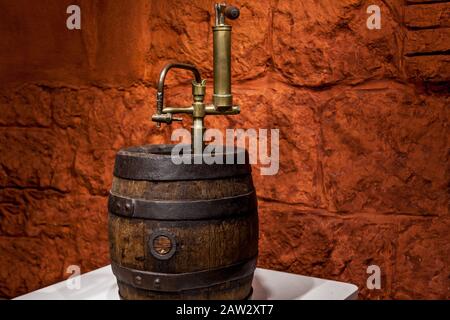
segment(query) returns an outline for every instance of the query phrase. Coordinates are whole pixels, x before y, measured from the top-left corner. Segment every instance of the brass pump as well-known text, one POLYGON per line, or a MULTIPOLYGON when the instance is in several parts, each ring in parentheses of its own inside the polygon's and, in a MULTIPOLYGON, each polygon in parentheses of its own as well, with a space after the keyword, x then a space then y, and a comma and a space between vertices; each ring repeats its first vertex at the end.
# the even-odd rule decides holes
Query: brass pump
POLYGON ((172 116, 175 114, 191 114, 193 118, 192 134, 192 150, 194 154, 202 153, 204 146, 204 117, 207 115, 229 115, 240 114, 240 107, 233 104, 231 89, 231 26, 224 23, 226 18, 232 20, 237 19, 240 14, 239 8, 221 3, 215 5, 215 24, 213 27, 214 82, 213 103, 205 106, 204 99, 206 91, 206 80, 202 79, 199 71, 194 65, 183 63, 170 63, 164 66, 160 73, 158 84, 156 113, 152 117, 152 121, 157 122, 158 128, 162 122, 170 125, 173 121, 181 121, 183 120, 172 116), (175 68, 188 70, 192 72, 194 77, 192 85, 193 104, 189 107, 165 107, 164 102, 164 84, 166 76, 169 70, 175 68))

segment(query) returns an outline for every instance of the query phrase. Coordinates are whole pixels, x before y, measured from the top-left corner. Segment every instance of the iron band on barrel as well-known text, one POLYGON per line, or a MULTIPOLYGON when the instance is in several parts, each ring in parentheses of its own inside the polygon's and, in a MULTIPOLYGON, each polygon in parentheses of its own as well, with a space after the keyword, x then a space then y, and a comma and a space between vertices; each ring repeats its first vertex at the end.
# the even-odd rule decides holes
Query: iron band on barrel
POLYGON ((222 268, 210 270, 187 273, 173 274, 161 273, 157 273, 127 268, 118 265, 113 262, 111 265, 114 275, 121 281, 132 286, 140 289, 151 290, 166 292, 177 292, 185 290, 198 289, 212 286, 213 285, 240 279, 249 276, 253 273, 256 266, 257 257, 249 260, 222 268))
POLYGON ((147 200, 133 199, 110 194, 108 204, 109 212, 121 216, 145 219, 164 220, 194 220, 217 219, 247 214, 256 210, 257 204, 256 194, 253 190, 252 192, 238 196, 207 200, 187 201, 171 201, 147 200))

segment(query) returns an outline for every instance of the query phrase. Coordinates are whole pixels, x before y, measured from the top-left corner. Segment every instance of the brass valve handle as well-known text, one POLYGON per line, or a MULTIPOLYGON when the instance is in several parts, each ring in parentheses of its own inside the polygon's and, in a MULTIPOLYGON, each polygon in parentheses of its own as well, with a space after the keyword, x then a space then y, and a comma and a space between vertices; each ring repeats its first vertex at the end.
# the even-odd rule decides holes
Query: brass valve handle
POLYGON ((215 22, 215 26, 224 25, 225 25, 225 17, 231 20, 233 20, 237 19, 240 15, 240 11, 237 7, 225 4, 226 3, 219 3, 215 5, 216 18, 215 22))
POLYGON ((224 10, 224 13, 225 15, 228 19, 233 20, 237 19, 240 15, 240 11, 237 7, 231 6, 226 6, 224 10))

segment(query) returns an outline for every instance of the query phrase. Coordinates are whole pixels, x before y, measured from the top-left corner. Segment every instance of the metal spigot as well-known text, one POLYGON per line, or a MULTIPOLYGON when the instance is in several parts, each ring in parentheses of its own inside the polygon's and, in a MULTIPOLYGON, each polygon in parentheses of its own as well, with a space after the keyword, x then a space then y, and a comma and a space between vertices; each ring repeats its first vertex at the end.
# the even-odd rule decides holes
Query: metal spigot
POLYGON ((205 132, 204 119, 205 115, 231 115, 240 113, 240 106, 233 106, 232 102, 231 85, 231 26, 225 24, 225 18, 233 20, 239 17, 240 13, 236 7, 230 6, 223 3, 215 5, 216 19, 213 28, 214 68, 214 83, 213 104, 209 105, 204 105, 204 99, 206 91, 206 80, 202 79, 199 71, 193 64, 179 63, 169 63, 161 70, 158 83, 156 114, 152 115, 152 121, 156 121, 159 128, 161 123, 171 124, 174 121, 181 121, 183 120, 172 116, 175 114, 190 114, 193 116, 192 137, 192 148, 194 153, 201 153, 204 148, 204 141, 203 137, 205 132), (193 104, 189 107, 164 107, 164 84, 166 76, 169 70, 175 68, 188 70, 192 72, 194 77, 192 85, 193 104))

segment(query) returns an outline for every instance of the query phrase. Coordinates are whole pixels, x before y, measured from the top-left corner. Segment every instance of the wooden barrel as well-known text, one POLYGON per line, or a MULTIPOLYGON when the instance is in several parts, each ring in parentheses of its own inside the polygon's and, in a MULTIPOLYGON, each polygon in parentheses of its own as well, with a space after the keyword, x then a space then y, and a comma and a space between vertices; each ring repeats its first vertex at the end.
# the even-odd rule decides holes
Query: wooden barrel
POLYGON ((241 148, 221 155, 224 161, 234 159, 234 164, 175 164, 171 158, 172 145, 148 145, 123 149, 117 153, 113 181, 108 203, 110 250, 113 271, 117 279, 121 299, 246 299, 251 293, 251 285, 256 264, 258 245, 258 225, 257 204, 247 152, 241 148), (245 158, 243 165, 235 162, 245 158))

